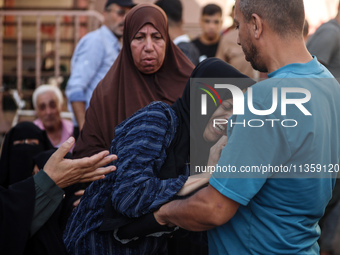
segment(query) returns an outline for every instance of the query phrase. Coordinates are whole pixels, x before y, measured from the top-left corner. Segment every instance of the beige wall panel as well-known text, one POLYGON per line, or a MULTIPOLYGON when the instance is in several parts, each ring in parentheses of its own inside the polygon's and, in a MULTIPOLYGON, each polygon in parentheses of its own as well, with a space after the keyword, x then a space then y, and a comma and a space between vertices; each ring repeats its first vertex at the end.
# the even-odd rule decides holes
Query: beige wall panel
POLYGON ((15 0, 15 6, 18 7, 37 7, 35 6, 43 7, 47 7, 45 8, 52 7, 72 7, 73 5, 73 0, 15 0))

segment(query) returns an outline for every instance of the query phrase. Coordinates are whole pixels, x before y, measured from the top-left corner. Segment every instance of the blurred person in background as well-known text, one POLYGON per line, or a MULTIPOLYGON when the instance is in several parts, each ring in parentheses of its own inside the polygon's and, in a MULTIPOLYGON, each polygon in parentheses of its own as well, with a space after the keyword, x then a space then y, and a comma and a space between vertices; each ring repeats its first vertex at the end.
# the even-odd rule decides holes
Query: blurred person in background
POLYGON ((20 122, 9 130, 6 135, 3 144, 2 152, 0 160, 0 185, 6 188, 10 185, 32 176, 34 167, 34 160, 33 158, 42 152, 52 149, 53 147, 44 130, 42 130, 31 122, 20 122))
POLYGON ((201 35, 192 41, 198 49, 200 53, 200 57, 199 60, 200 62, 209 57, 215 57, 218 45, 220 40, 221 35, 222 21, 223 23, 222 15, 222 11, 221 7, 215 4, 208 4, 202 8, 202 11, 200 20, 200 24, 202 32, 201 35))
POLYGON ((123 34, 125 17, 128 12, 135 4, 130 0, 107 0, 103 14, 104 18, 104 23, 100 28, 85 35, 79 42, 73 54, 71 62, 71 75, 68 81, 65 92, 68 99, 68 107, 70 111, 74 113, 74 135, 76 139, 84 124, 85 118, 85 112, 88 107, 93 92, 97 85, 106 74, 116 59, 122 47, 121 42, 123 34))
POLYGON ((58 147, 70 137, 73 133, 73 125, 72 121, 61 118, 61 114, 63 102, 63 97, 62 93, 58 87, 53 85, 40 85, 34 92, 32 98, 34 108, 36 113, 37 119, 33 123, 41 129, 46 131, 48 137, 54 147, 58 147))
MULTIPOLYGON (((74 138, 69 138, 51 157, 41 171, 32 177, 32 172, 27 172, 31 177, 26 178, 22 176, 9 186, 7 187, 0 186, 0 254, 59 254, 66 254, 65 249, 59 234, 58 240, 54 238, 58 236, 50 224, 46 225, 47 221, 51 220, 51 216, 62 201, 65 193, 62 189, 78 182, 84 182, 93 181, 104 178, 104 175, 115 170, 115 167, 109 167, 101 168, 117 158, 115 155, 108 156, 108 151, 97 154, 89 158, 85 158, 76 160, 65 159, 64 157, 74 144, 74 138), (45 235, 48 230, 49 235, 45 235)), ((23 145, 36 142, 39 139, 33 137, 24 139, 23 145)), ((44 132, 28 121, 29 125, 38 132, 44 132)), ((12 169, 14 173, 22 170, 19 165, 17 169, 12 169)), ((22 141, 22 137, 18 137, 18 141, 22 141)))
POLYGON ((232 20, 232 24, 223 31, 222 34, 223 35, 235 29, 234 15, 235 9, 235 4, 234 6, 233 4, 232 9, 229 15, 230 16, 232 20))
POLYGON ((182 4, 180 0, 159 0, 154 3, 157 5, 166 13, 168 20, 169 30, 169 34, 170 38, 182 51, 192 62, 196 66, 199 62, 199 52, 195 45, 191 41, 188 35, 184 31, 182 27, 183 25, 183 21, 182 16, 183 8, 182 4))
MULTIPOLYGON (((314 34, 310 36, 307 42, 307 48, 311 54, 316 56, 321 64, 322 63, 338 80, 340 77, 340 5, 339 3, 337 15, 334 18, 323 24, 316 30, 314 34)), ((321 220, 320 219, 321 235, 319 241, 321 255, 329 255, 334 253, 332 244, 335 240, 334 239, 336 233, 336 229, 339 222, 340 210, 340 182, 337 180, 333 191, 332 198, 326 208, 325 213, 321 220)))
MULTIPOLYGON (((253 69, 250 63, 245 59, 245 55, 243 51, 241 46, 237 42, 238 32, 235 28, 235 23, 233 22, 232 26, 227 29, 222 35, 217 48, 216 57, 228 63, 234 67, 242 73, 253 79, 257 80, 259 77, 259 72, 253 69)), ((233 5, 231 15, 234 20, 234 10, 235 6, 233 5)))
POLYGON ((310 36, 307 42, 307 48, 311 54, 316 56, 319 62, 323 64, 334 76, 336 78, 340 78, 340 4, 339 2, 338 11, 336 17, 323 24, 316 30, 314 34, 310 36))
POLYGON ((234 20, 234 15, 235 5, 233 5, 230 15, 233 21, 232 25, 225 30, 222 35, 219 43, 217 48, 216 57, 228 63, 247 76, 256 80, 259 78, 259 72, 253 69, 250 63, 246 59, 241 47, 237 42, 238 32, 235 28, 236 26, 234 20))

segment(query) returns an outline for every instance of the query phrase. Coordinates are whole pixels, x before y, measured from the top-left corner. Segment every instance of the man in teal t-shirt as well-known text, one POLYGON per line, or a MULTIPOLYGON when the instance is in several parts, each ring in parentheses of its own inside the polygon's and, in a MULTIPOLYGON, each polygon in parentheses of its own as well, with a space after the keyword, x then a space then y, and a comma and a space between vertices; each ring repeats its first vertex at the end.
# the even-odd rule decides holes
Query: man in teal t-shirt
MULTIPOLYGON (((246 106, 244 115, 235 115, 229 120, 228 133, 228 144, 222 152, 218 165, 223 166, 230 165, 239 171, 235 173, 214 173, 209 183, 222 194, 240 204, 236 213, 227 223, 212 230, 208 231, 210 254, 319 254, 317 240, 320 234, 320 230, 317 223, 323 214, 325 207, 330 199, 335 180, 330 178, 335 176, 338 166, 340 150, 339 141, 340 116, 336 113, 340 107, 340 101, 336 99, 340 94, 340 86, 325 67, 320 64, 315 57, 310 62, 302 64, 289 64, 269 74, 270 79, 258 83, 252 86, 253 103, 254 108, 260 110, 270 109, 273 103, 273 87, 278 89, 278 108, 271 114, 261 116, 252 114, 246 106), (281 115, 281 95, 284 88, 303 88, 309 91, 312 98, 302 106, 313 115, 306 115, 294 105, 287 105, 286 115, 281 115), (255 166, 259 166, 260 172, 250 172, 255 166)), ((287 97, 292 98, 296 96, 305 97, 302 93, 290 93, 287 97)), ((249 97, 249 88, 244 98, 249 97)))
MULTIPOLYGON (((318 223, 331 196, 337 171, 339 171, 340 140, 340 86, 328 70, 309 54, 303 40, 304 9, 303 0, 282 1, 268 0, 236 0, 235 9, 235 21, 239 34, 238 42, 242 47, 246 58, 256 70, 269 73, 269 78, 254 85, 244 95, 244 111, 234 115, 228 120, 228 141, 217 164, 216 169, 228 166, 234 171, 215 171, 210 180, 210 185, 185 200, 171 202, 163 206, 153 215, 160 224, 176 225, 192 231, 208 230, 209 254, 319 254, 319 248, 317 242, 320 232, 318 223)), ((240 99, 234 97, 234 114, 236 109, 236 100, 240 99)))

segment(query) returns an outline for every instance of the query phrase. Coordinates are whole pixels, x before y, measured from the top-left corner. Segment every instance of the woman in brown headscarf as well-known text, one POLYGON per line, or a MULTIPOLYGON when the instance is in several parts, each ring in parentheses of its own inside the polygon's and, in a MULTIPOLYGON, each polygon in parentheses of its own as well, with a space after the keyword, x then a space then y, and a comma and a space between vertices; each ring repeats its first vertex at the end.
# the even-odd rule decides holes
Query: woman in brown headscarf
POLYGON ((194 67, 188 58, 172 42, 169 37, 167 19, 165 13, 159 8, 152 4, 140 4, 135 7, 127 14, 124 25, 123 45, 122 50, 114 64, 94 91, 89 107, 86 112, 85 123, 77 142, 74 151, 74 156, 77 157, 89 156, 93 154, 109 147, 114 136, 114 128, 120 123, 139 109, 147 105, 153 101, 162 101, 169 104, 174 103, 178 97, 180 97, 184 89, 186 83, 194 67), (163 48, 160 40, 164 40, 163 48))

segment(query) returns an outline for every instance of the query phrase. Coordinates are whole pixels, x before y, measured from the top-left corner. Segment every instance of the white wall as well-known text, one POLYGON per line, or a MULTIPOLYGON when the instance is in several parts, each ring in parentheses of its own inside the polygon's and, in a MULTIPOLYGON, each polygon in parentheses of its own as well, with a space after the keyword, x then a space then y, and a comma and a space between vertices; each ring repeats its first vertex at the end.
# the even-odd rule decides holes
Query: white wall
POLYGON ((308 20, 310 27, 310 34, 313 33, 318 26, 332 18, 336 16, 339 0, 304 0, 305 5, 306 19, 308 20))

